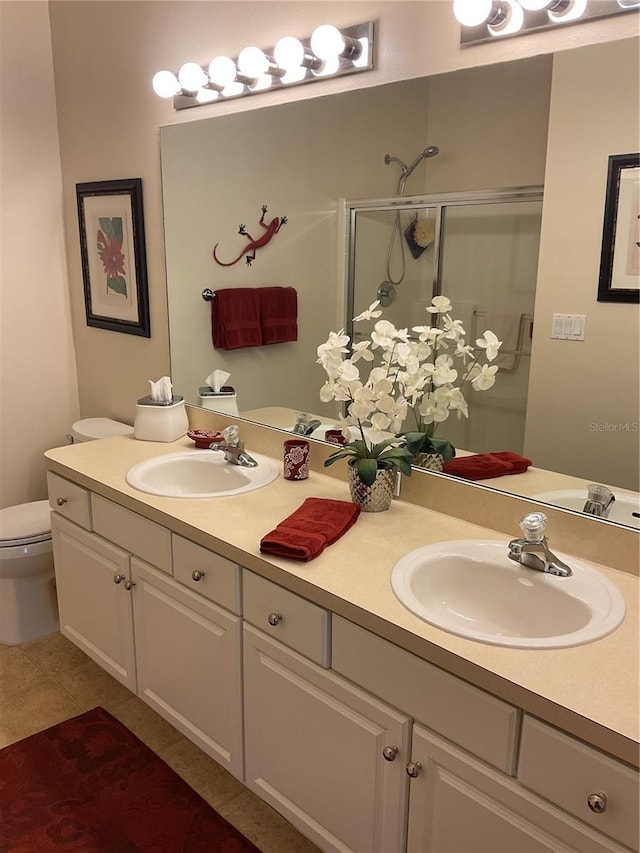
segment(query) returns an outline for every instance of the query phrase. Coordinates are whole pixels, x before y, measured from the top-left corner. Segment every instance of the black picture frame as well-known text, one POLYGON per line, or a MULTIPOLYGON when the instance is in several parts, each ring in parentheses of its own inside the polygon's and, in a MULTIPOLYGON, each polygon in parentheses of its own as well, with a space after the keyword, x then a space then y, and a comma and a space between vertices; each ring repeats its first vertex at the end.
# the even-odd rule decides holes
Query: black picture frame
POLYGON ((597 302, 640 303, 640 153, 611 155, 608 159, 608 169, 597 302))
POLYGON ((78 183, 76 188, 86 320, 88 326, 150 338, 150 323, 142 190, 142 180, 137 178, 78 183))

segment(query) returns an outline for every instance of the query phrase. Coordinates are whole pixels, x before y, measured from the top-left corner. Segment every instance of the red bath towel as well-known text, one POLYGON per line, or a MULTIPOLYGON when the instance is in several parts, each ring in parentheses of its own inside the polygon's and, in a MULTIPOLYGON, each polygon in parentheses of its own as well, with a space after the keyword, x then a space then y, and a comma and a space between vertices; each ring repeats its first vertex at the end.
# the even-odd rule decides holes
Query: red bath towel
POLYGON ((470 480, 481 480, 525 472, 531 464, 531 460, 509 451, 486 454, 478 454, 456 458, 445 464, 443 469, 444 473, 470 480))
POLYGON ((261 552, 304 561, 308 561, 319 555, 325 547, 334 543, 355 523, 360 513, 360 506, 350 502, 318 498, 307 498, 300 507, 276 526, 277 527, 263 537, 260 543, 261 552))
POLYGON ((294 287, 274 287, 259 287, 260 317, 263 344, 271 344, 297 340, 297 293, 294 287))
POLYGON ((261 345, 263 341, 260 320, 260 307, 258 292, 255 288, 231 288, 216 291, 211 303, 212 309, 212 338, 214 347, 227 350, 261 345))

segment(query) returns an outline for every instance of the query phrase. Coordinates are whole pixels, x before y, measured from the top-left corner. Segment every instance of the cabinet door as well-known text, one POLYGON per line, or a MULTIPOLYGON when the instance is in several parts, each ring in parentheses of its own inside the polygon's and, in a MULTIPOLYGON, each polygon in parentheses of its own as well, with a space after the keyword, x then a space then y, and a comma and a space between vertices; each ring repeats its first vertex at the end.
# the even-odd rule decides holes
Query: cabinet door
POLYGON ((133 593, 138 685, 138 695, 204 751, 225 767, 239 779, 243 779, 241 679, 241 619, 225 611, 137 559, 132 557, 132 576, 135 582, 133 593))
POLYGON ((481 762, 420 726, 414 725, 411 759, 415 768, 420 763, 417 777, 410 779, 408 853, 529 853, 613 853, 622 853, 626 849, 522 788, 517 782, 481 762))
POLYGON ((52 536, 61 632, 119 681, 132 690, 136 691, 131 591, 126 588, 130 579, 129 554, 52 512, 52 536))
POLYGON ((341 678, 311 662, 246 624, 244 630, 246 784, 325 851, 358 851, 362 853, 397 853, 404 849, 408 776, 405 772, 410 725, 408 718, 341 678), (384 760, 384 747, 398 747, 396 760, 384 760))

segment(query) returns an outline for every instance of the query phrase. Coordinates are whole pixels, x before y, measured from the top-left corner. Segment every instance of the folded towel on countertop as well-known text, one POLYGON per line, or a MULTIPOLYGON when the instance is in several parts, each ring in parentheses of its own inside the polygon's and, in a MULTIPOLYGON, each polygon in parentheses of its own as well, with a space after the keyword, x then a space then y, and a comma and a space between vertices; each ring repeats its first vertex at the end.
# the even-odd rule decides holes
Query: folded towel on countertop
POLYGON ((253 288, 229 288, 215 291, 214 297, 211 301, 212 319, 212 340, 215 348, 228 350, 247 347, 258 346, 263 343, 260 319, 260 304, 257 290, 253 288))
POLYGON ((360 506, 350 502, 318 498, 307 498, 301 506, 263 537, 260 543, 260 552, 304 561, 308 561, 319 555, 325 547, 334 543, 354 524, 360 513, 360 506))
POLYGON ((260 320, 263 344, 271 344, 292 341, 296 341, 298 336, 297 319, 297 293, 294 287, 259 287, 260 320))
POLYGON ((454 459, 444 465, 444 473, 470 480, 480 480, 525 472, 532 463, 531 460, 510 451, 504 451, 485 454, 478 454, 460 457, 454 459))

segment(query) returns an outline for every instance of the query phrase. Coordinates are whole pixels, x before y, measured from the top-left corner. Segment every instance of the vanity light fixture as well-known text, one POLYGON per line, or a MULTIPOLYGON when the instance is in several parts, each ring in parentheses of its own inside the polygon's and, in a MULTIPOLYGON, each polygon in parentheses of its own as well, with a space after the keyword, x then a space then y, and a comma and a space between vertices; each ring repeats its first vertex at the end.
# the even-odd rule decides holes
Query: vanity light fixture
POLYGON ((476 44, 489 40, 555 28, 560 25, 586 21, 633 11, 640 9, 640 0, 453 0, 453 12, 461 27, 460 44, 464 46, 476 44))
POLYGON ((159 71, 153 76, 152 85, 157 95, 163 98, 173 98, 174 109, 179 110, 243 96, 278 87, 301 84, 332 76, 338 76, 372 69, 374 24, 368 22, 341 29, 327 23, 317 27, 309 39, 299 39, 288 36, 281 38, 272 49, 262 49, 253 45, 243 48, 236 59, 226 56, 215 56, 207 67, 192 61, 184 63, 176 74, 168 70, 159 71))

